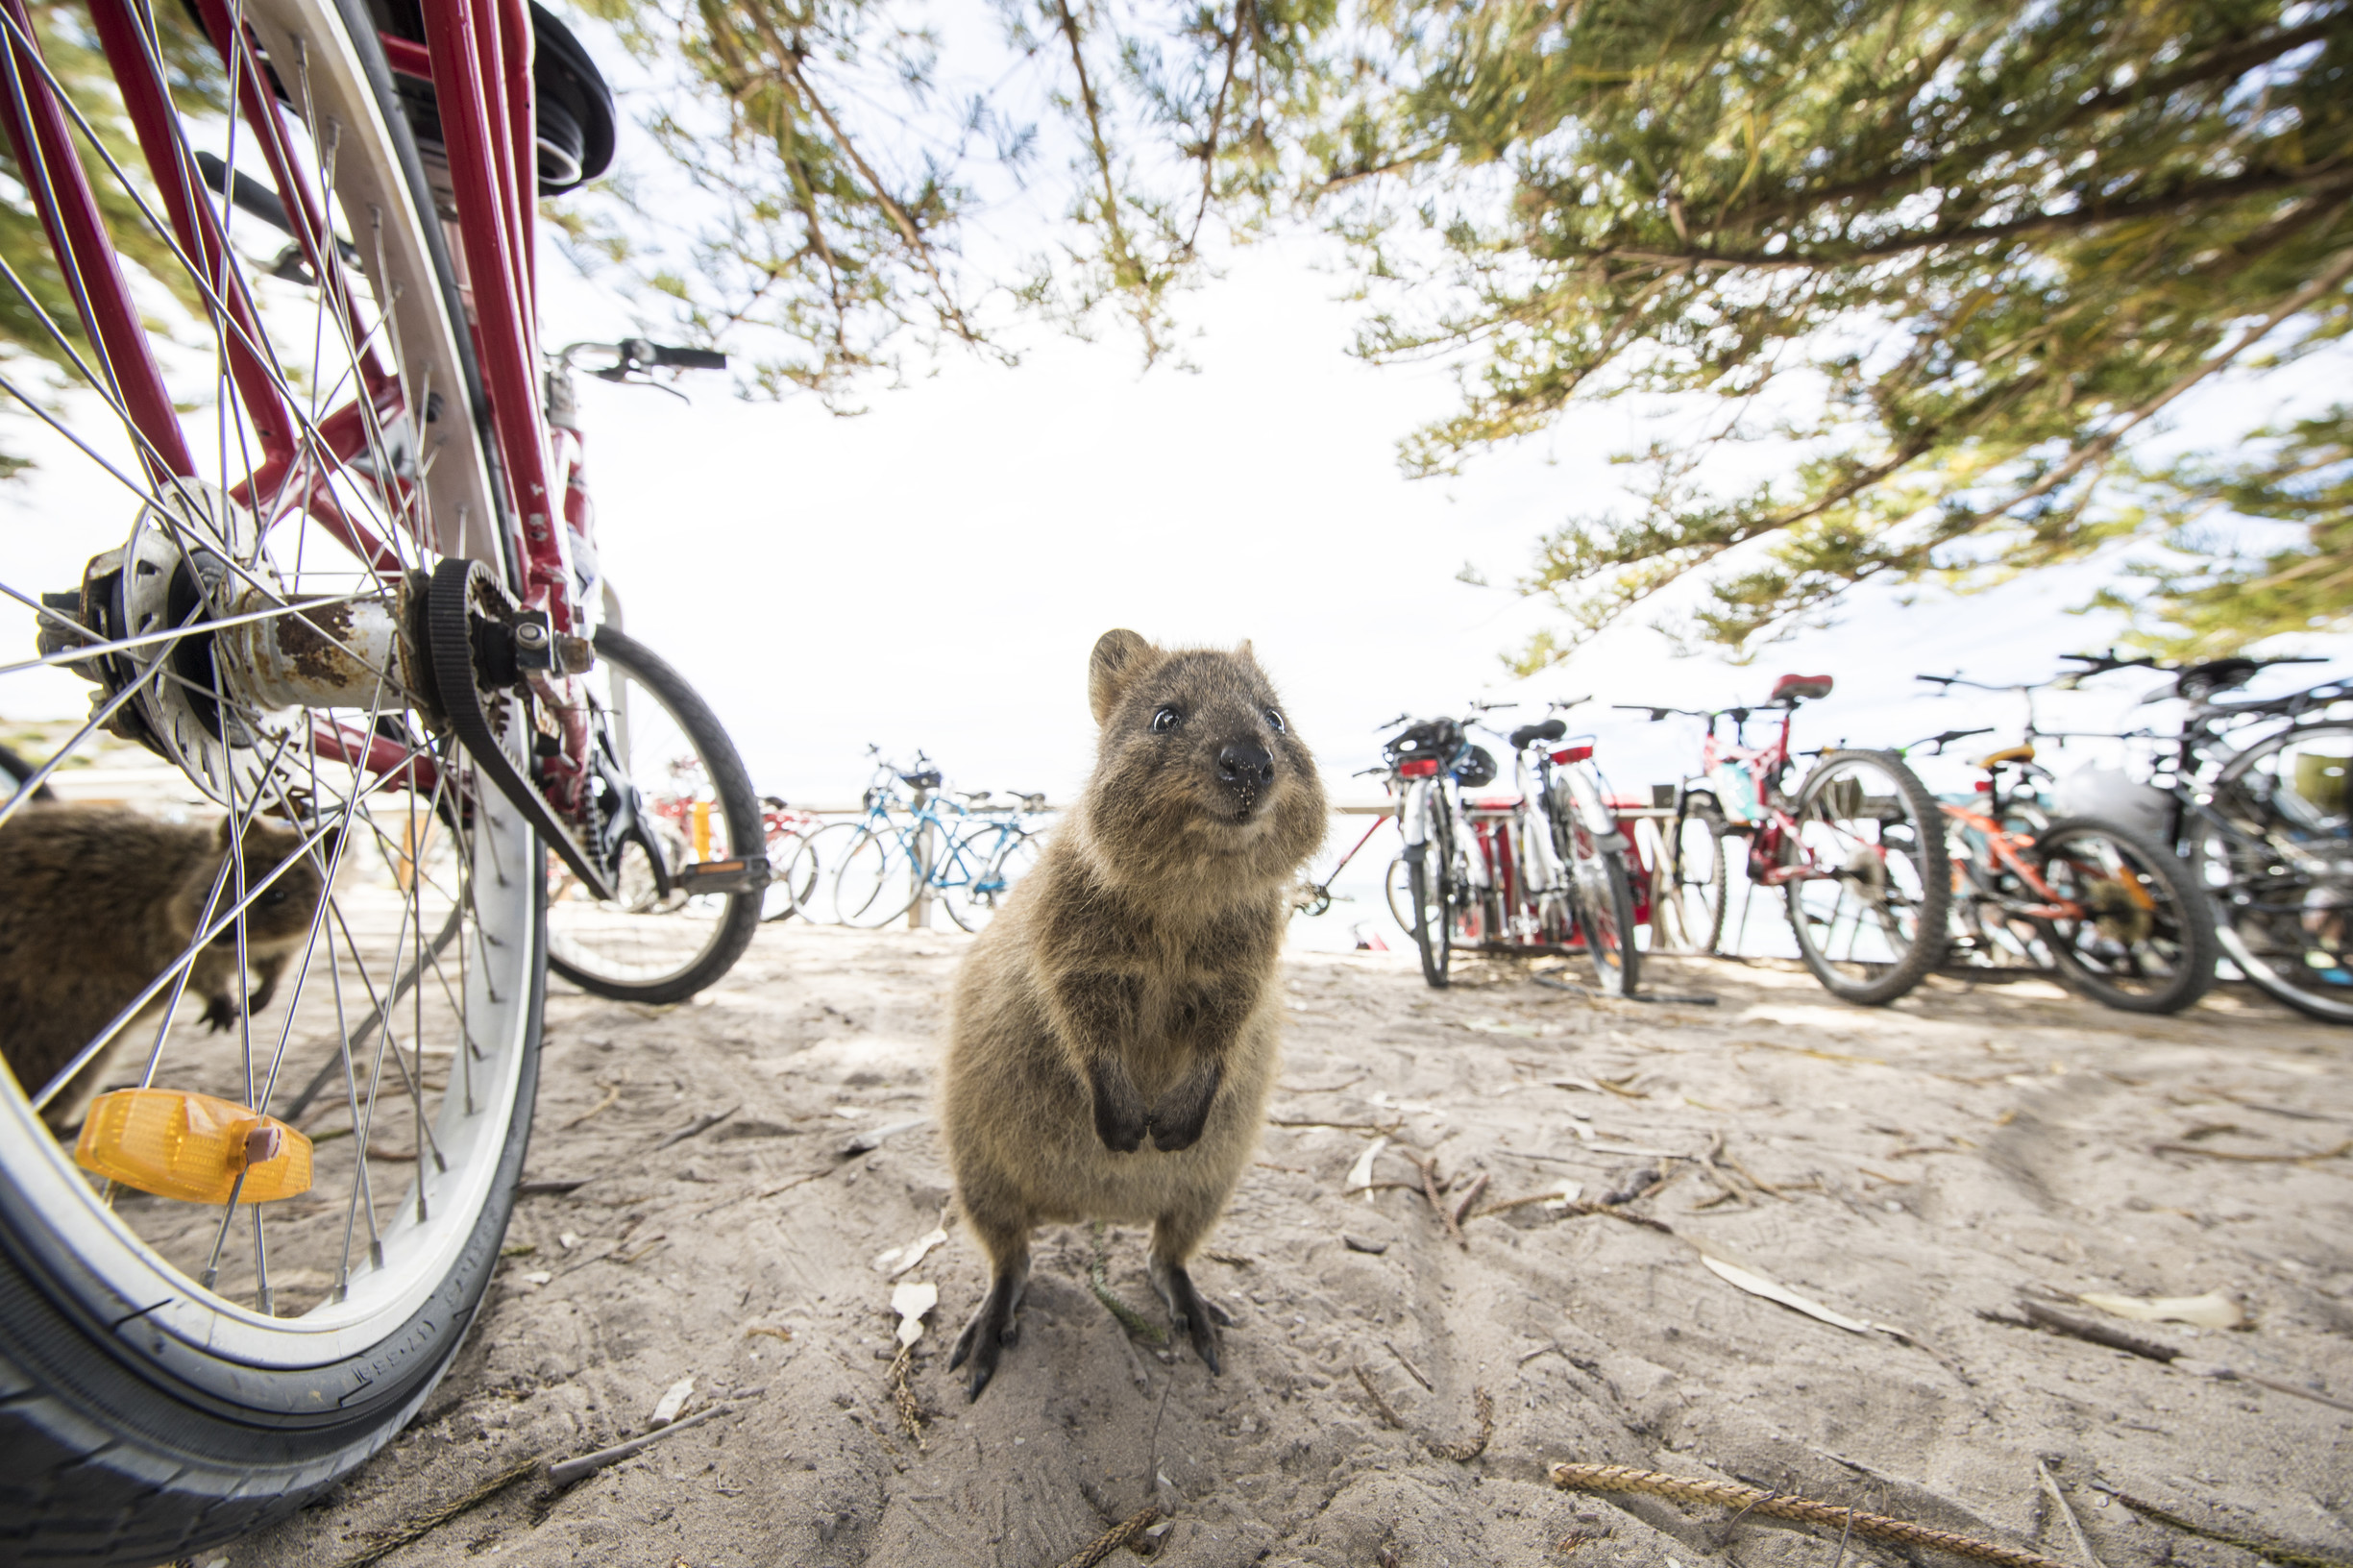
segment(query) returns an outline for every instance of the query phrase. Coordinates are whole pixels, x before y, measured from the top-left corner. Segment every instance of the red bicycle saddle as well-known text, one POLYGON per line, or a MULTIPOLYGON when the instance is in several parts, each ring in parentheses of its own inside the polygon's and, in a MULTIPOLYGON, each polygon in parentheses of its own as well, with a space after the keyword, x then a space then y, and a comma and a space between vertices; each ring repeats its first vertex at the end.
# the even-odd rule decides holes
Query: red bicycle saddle
POLYGON ((1826 675, 1810 676, 1786 674, 1777 680, 1771 693, 1771 701, 1782 701, 1803 699, 1819 699, 1830 694, 1834 686, 1833 677, 1826 675))

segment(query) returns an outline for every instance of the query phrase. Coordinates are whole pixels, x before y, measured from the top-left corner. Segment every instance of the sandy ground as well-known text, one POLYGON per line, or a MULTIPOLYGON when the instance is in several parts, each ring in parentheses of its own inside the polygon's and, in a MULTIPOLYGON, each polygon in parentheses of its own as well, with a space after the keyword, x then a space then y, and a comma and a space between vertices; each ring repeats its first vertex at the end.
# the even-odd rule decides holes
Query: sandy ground
MULTIPOLYGON (((949 1192, 939 1142, 927 1126, 846 1157, 846 1139, 925 1113, 959 937, 767 927, 739 970, 695 1005, 661 1011, 553 996, 530 1176, 588 1179, 570 1193, 525 1198, 483 1321, 422 1419, 375 1463, 273 1531, 220 1553, 233 1568, 347 1562, 521 1459, 571 1456, 637 1434, 676 1379, 733 1409, 561 1492, 528 1477, 386 1556, 397 1565, 465 1563, 1055 1565, 1146 1503, 1166 1510, 1157 1555, 1170 1564, 1422 1565, 1599 1560, 1661 1568, 1826 1568, 1838 1538, 1703 1507, 1562 1494, 1544 1484, 1548 1465, 1572 1458, 1748 1481, 2079 1559, 2036 1473, 2039 1458, 2066 1483, 2102 1565, 2252 1562, 2100 1502, 2103 1483, 2200 1520, 2353 1557, 2353 1412, 2002 1322, 2023 1294, 2232 1295, 2249 1319, 2240 1332, 2134 1326, 2192 1357, 2353 1402, 2353 1033, 2306 1023, 2233 991, 2174 1020, 2110 1014, 2037 982, 1971 991, 1941 980, 1890 1011, 1844 1008, 1800 972, 1718 962, 1657 965, 1658 990, 1714 993, 1719 1006, 1604 1004, 1535 985, 1521 965, 1482 965, 1437 994, 1397 955, 1298 955, 1284 971, 1292 1021, 1274 1126, 1196 1277, 1234 1311, 1224 1375, 1129 1336, 1088 1288, 1095 1242, 1084 1227, 1042 1234, 1020 1341, 979 1404, 967 1406, 944 1354, 985 1284, 976 1248, 957 1232, 907 1276, 941 1294, 913 1370, 924 1446, 902 1431, 888 1383, 894 1285, 874 1262, 938 1225, 949 1192), (1578 1187, 1588 1201, 1668 1183, 1627 1207, 1668 1229, 1528 1205, 1446 1234, 1405 1152, 1434 1158, 1450 1205, 1483 1174, 1482 1203, 1578 1187), (1704 1251, 1846 1314, 1902 1332, 1850 1332, 1738 1290, 1702 1263, 1704 1251), (1474 1459, 1441 1452, 1476 1440, 1479 1391, 1492 1398, 1493 1435, 1474 1459), (1384 1127, 1371 1197, 1343 1186, 1384 1127), (667 1149, 663 1138, 721 1111, 725 1120, 667 1149)), ((1158 1325, 1138 1231, 1108 1234, 1108 1285, 1158 1325)), ((1848 1561, 1896 1561, 1858 1540, 1848 1561)))

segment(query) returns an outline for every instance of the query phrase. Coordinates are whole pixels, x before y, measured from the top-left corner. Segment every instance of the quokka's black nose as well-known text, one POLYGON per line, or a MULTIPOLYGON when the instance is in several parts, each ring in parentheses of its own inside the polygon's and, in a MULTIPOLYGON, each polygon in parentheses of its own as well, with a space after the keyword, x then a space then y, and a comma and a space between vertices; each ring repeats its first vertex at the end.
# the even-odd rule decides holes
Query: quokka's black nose
POLYGON ((1218 775, 1223 783, 1252 790, 1262 790, 1271 783, 1274 773, 1273 757, 1263 746, 1253 743, 1228 744, 1221 747, 1217 758, 1218 775))

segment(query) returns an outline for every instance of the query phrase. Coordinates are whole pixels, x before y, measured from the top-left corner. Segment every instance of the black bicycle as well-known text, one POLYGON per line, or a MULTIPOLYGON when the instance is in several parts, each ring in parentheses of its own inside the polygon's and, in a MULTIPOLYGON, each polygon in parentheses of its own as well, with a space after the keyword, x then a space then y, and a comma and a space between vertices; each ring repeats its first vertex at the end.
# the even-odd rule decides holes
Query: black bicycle
POLYGON ((2212 898, 2219 948, 2253 985, 2292 1009, 2330 1022, 2353 1022, 2353 818, 2348 815, 2348 774, 2353 772, 2353 681, 2332 680, 2275 698, 2226 699, 2266 668, 2324 661, 2308 657, 2218 659, 2175 666, 2110 654, 2066 656, 2084 668, 2064 678, 2073 683, 2101 673, 2135 668, 2160 670, 2175 677, 2144 701, 2178 698, 2190 705, 2179 733, 2127 732, 2120 738, 2158 742, 2148 783, 2169 826, 2169 845, 2191 862, 2194 879, 2212 898))

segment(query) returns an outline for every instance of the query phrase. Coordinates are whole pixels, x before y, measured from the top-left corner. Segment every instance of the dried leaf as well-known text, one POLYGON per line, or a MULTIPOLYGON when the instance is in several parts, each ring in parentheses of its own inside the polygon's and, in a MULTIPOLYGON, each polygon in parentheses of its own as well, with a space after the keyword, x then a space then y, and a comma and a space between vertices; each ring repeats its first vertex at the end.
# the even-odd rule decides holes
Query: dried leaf
POLYGON ((1375 1202, 1371 1189, 1373 1166, 1376 1161, 1389 1144, 1386 1135, 1374 1138, 1352 1167, 1344 1184, 1344 1193, 1364 1189, 1368 1204, 1375 1202))
POLYGON ((901 1347, 912 1347, 923 1333, 922 1318, 937 1305, 939 1294, 937 1285, 925 1282, 909 1282, 896 1286, 892 1298, 892 1309, 900 1318, 895 1336, 901 1347))
POLYGON ((2235 1300, 2217 1291, 2197 1296, 2173 1298, 2139 1298, 2110 1294, 2081 1294, 2076 1300, 2120 1317, 2139 1321, 2169 1321, 2215 1329, 2235 1329, 2244 1321, 2243 1311, 2235 1300))
POLYGON ((903 1246, 886 1250, 873 1260, 874 1269, 895 1280, 909 1272, 923 1261, 930 1251, 947 1241, 945 1228, 935 1227, 932 1231, 903 1246))
POLYGON ((1773 1301, 1824 1322, 1852 1333, 1892 1332, 1883 1326, 1839 1313, 1763 1276, 1703 1253, 1700 1262, 1714 1274, 1746 1292, 1773 1301))

